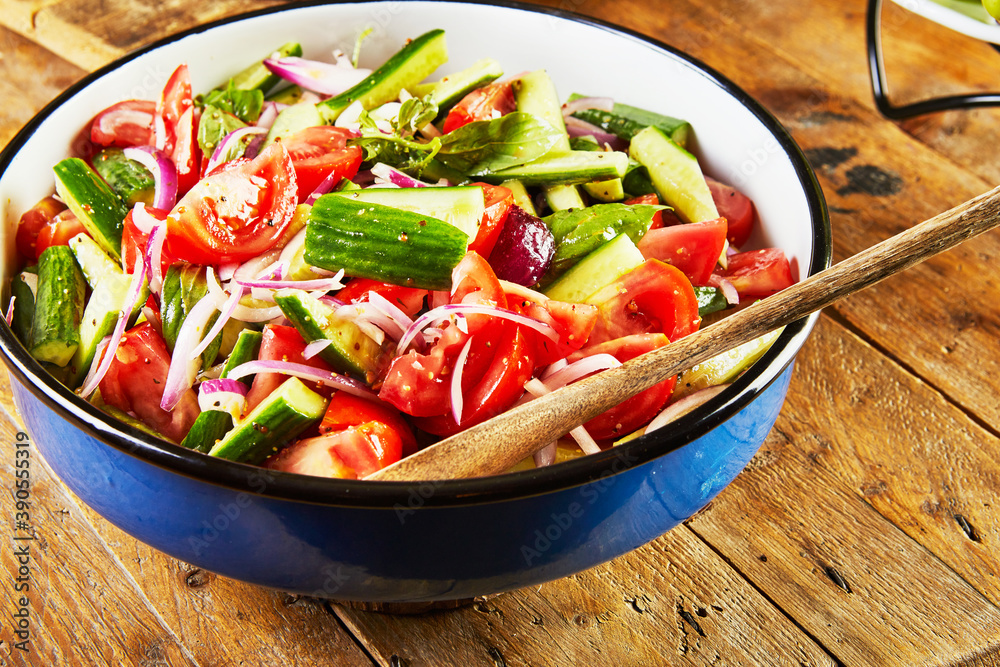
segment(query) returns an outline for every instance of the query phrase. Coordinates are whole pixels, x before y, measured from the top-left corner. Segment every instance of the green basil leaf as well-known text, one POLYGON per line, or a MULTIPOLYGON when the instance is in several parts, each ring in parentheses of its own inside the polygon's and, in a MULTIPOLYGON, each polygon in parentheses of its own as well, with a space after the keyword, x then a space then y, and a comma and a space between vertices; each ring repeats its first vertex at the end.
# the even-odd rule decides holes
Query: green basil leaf
POLYGON ((442 137, 441 148, 437 158, 449 167, 471 176, 482 176, 507 168, 526 164, 550 151, 562 134, 551 125, 535 115, 521 112, 514 112, 489 121, 476 121, 465 125, 442 137))
POLYGON ((258 89, 242 90, 236 88, 234 83, 231 79, 225 90, 219 89, 213 90, 203 96, 199 96, 197 101, 205 107, 213 106, 233 115, 248 124, 256 123, 262 111, 264 96, 262 91, 258 89))
POLYGON ((206 105, 200 118, 197 135, 197 140, 204 156, 211 157, 215 149, 225 136, 237 129, 248 126, 244 122, 232 114, 212 105, 206 105))

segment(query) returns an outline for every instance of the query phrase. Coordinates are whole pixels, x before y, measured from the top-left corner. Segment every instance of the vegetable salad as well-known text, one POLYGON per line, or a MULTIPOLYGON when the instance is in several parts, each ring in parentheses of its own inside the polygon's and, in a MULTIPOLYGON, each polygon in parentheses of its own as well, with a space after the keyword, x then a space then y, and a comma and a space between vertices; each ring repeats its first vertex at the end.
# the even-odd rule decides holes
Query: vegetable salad
MULTIPOLYGON (((792 284, 789 262, 776 248, 741 252, 757 219, 752 202, 737 190, 703 175, 696 157, 685 149, 693 130, 689 122, 584 93, 561 99, 544 69, 505 77, 501 64, 487 57, 437 81, 425 82, 448 59, 444 32, 437 29, 415 38, 375 71, 361 68, 354 59, 336 51, 330 63, 304 59, 299 44, 288 43, 213 90, 195 95, 186 64, 177 68, 157 99, 119 101, 98 114, 89 125, 90 151, 54 165, 54 193, 21 216, 15 242, 24 267, 12 282, 8 322, 33 356, 66 386, 126 423, 206 455, 312 475, 360 479, 427 445, 562 386, 614 366, 697 330, 705 317, 716 317, 792 284)), ((593 452, 662 425, 713 395, 763 353, 773 335, 643 392, 583 425, 523 465, 538 465, 593 452)))

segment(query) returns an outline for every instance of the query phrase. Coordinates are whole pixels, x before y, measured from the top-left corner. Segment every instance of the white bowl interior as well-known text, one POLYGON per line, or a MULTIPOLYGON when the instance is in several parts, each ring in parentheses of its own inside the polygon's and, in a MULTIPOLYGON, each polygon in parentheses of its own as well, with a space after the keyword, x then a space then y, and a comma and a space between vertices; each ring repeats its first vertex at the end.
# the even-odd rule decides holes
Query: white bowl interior
POLYGON ((302 42, 306 57, 322 59, 337 47, 350 54, 358 33, 367 26, 374 29, 362 47, 362 65, 378 66, 408 39, 438 27, 446 31, 450 60, 432 79, 488 56, 499 61, 508 75, 540 68, 547 69, 563 99, 574 92, 612 97, 618 101, 689 120, 695 129, 695 149, 706 173, 740 188, 755 202, 764 225, 749 241, 750 247, 781 246, 796 267, 808 268, 813 253, 809 206, 792 163, 768 128, 715 81, 688 62, 634 37, 626 37, 601 27, 534 12, 491 6, 428 2, 391 2, 356 5, 324 5, 291 9, 234 22, 183 37, 141 55, 87 85, 57 109, 40 126, 0 178, 0 219, 4 220, 1 239, 8 255, 4 273, 9 277, 13 230, 21 214, 53 190, 50 167, 70 153, 74 139, 96 113, 115 101, 132 98, 155 99, 176 65, 187 61, 196 93, 221 84, 255 58, 289 40, 302 42))

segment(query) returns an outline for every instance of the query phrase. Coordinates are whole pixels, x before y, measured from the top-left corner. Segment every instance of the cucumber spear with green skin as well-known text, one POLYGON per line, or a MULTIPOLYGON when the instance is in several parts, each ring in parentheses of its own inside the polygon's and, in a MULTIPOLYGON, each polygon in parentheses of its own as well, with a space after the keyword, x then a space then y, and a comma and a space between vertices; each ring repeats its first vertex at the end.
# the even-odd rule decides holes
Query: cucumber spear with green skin
POLYGON ((991 16, 995 19, 1000 20, 1000 0, 982 0, 984 7, 991 16))

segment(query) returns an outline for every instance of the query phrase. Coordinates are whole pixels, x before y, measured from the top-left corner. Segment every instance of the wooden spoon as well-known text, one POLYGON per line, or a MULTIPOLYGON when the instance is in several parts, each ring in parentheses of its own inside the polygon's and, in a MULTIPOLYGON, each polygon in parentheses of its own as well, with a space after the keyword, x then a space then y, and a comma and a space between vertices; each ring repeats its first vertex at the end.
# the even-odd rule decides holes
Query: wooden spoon
POLYGON ((498 474, 574 428, 632 396, 661 381, 721 353, 802 318, 1000 224, 1000 186, 901 233, 699 331, 621 365, 559 389, 441 441, 369 476, 367 479, 393 481, 437 480, 498 474))

